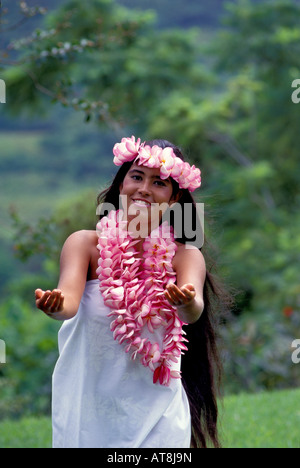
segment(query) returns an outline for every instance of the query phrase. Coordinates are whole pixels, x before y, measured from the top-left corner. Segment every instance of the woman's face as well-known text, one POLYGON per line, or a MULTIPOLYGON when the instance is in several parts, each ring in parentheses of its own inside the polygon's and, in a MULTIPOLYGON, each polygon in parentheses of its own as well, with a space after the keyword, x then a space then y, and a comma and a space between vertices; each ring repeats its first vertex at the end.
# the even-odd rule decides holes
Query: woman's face
POLYGON ((147 226, 150 226, 152 219, 152 228, 155 223, 154 216, 157 215, 160 206, 161 210, 160 218, 167 207, 176 201, 173 196, 173 186, 170 178, 163 180, 160 177, 160 168, 151 168, 144 166, 140 166, 135 163, 133 163, 120 186, 120 193, 122 200, 123 210, 125 203, 127 213, 129 219, 139 215, 141 221, 144 219, 147 226))

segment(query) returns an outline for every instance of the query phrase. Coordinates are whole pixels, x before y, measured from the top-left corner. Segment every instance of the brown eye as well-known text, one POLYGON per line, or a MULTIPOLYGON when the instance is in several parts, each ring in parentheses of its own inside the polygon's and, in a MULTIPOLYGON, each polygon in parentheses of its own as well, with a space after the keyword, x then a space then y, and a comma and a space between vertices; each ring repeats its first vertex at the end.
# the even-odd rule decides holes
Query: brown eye
POLYGON ((156 184, 160 186, 166 186, 166 185, 163 181, 159 180, 155 181, 156 184))

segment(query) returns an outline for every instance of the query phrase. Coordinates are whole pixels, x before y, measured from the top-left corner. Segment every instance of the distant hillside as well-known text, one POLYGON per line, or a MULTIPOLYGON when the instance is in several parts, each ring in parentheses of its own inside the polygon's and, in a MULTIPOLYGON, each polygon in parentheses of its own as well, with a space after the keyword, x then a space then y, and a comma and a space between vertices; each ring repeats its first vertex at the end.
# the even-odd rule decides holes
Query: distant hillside
MULTIPOLYGON (((156 11, 158 16, 158 27, 171 27, 178 26, 184 28, 188 28, 197 26, 202 27, 214 28, 219 27, 222 17, 226 11, 226 4, 231 3, 238 3, 240 0, 211 0, 207 2, 196 0, 151 0, 151 2, 148 0, 115 0, 115 3, 130 8, 134 8, 143 10, 147 10, 151 9, 156 11)), ((40 5, 52 11, 68 1, 69 0, 27 0, 27 4, 30 6, 40 5)), ((8 6, 11 13, 11 17, 17 18, 19 0, 4 0, 2 3, 4 7, 8 6)), ((251 0, 251 3, 260 3, 262 0, 251 0)), ((27 28, 27 22, 22 27, 23 33, 27 28)), ((299 3, 300 0, 294 0, 295 3, 299 3)), ((36 21, 38 25, 38 20, 34 20, 36 21)))
MULTIPOLYGON (((171 27, 178 26, 184 28, 198 27, 211 28, 216 28, 220 26, 222 19, 226 10, 226 5, 231 3, 235 4, 240 2, 240 0, 211 0, 207 1, 191 0, 151 0, 151 2, 148 0, 116 0, 117 3, 130 8, 149 9, 155 10, 158 15, 158 25, 161 27, 171 27)), ((249 0, 251 4, 260 3, 263 0, 249 0)), ((294 0, 294 3, 299 3, 300 0, 294 0)), ((271 4, 274 0, 269 0, 271 4)))
MULTIPOLYGON (((225 9, 226 0, 211 0, 208 2, 202 2, 198 0, 153 0, 150 2, 147 0, 115 0, 116 4, 119 4, 129 8, 147 10, 151 9, 156 11, 158 16, 158 23, 159 27, 172 27, 177 26, 185 28, 198 26, 205 27, 218 27, 220 19, 225 9)), ((68 0, 27 0, 28 6, 34 6, 38 5, 46 8, 51 12, 63 4, 68 0)), ((19 0, 4 0, 3 5, 7 4, 10 13, 9 16, 10 19, 14 18, 16 23, 18 19, 19 4, 19 0)), ((24 34, 29 29, 27 21, 20 29, 24 34)), ((39 20, 35 19, 34 21, 38 27, 39 20)), ((7 39, 12 34, 6 34, 7 39)), ((14 30, 14 35, 17 33, 14 30)), ((29 22, 32 24, 32 20, 29 22)))
POLYGON ((151 9, 156 10, 158 17, 158 25, 161 27, 171 27, 178 26, 184 28, 188 28, 197 26, 204 27, 218 27, 221 17, 224 12, 224 6, 227 1, 221 0, 211 0, 208 2, 202 2, 198 0, 153 0, 150 2, 147 0, 117 0, 117 3, 130 8, 151 9))

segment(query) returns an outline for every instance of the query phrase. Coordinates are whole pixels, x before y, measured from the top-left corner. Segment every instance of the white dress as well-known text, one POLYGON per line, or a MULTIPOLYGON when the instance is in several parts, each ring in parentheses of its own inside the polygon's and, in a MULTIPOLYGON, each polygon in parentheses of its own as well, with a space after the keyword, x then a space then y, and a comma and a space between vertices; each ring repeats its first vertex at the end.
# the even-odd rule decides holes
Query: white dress
MULTIPOLYGON (((63 323, 58 335, 59 351, 60 355, 53 373, 52 410, 53 448, 190 448, 191 426, 188 400, 180 379, 172 379, 169 387, 153 383, 153 373, 138 360, 132 361, 129 354, 125 354, 124 347, 114 340, 110 328, 111 318, 106 317, 110 310, 104 303, 99 287, 99 280, 87 281, 79 309, 75 317, 63 323)), ((181 367, 179 362, 174 368, 181 367)), ((162 338, 155 335, 156 340, 162 338)))

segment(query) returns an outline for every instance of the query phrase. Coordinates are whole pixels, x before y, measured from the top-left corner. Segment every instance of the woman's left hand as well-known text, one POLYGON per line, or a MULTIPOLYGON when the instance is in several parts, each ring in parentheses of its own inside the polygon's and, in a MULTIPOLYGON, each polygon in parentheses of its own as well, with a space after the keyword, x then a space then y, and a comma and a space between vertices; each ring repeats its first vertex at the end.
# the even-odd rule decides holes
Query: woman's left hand
POLYGON ((171 305, 178 307, 189 307, 194 301, 196 295, 196 291, 194 285, 190 283, 184 285, 180 288, 174 284, 169 284, 166 288, 165 292, 165 296, 168 300, 171 305))

